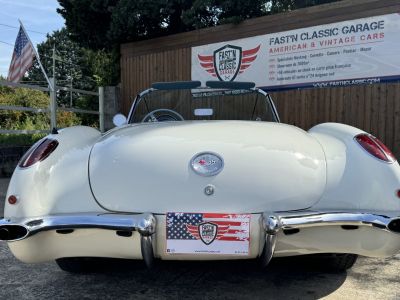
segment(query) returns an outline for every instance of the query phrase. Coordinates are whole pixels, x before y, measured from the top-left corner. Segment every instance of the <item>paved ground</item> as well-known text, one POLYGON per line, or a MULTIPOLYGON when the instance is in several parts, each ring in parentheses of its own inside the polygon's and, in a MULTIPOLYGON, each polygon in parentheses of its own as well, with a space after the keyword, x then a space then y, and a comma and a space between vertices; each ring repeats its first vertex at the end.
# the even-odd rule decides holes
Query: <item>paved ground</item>
MULTIPOLYGON (((107 271, 85 275, 73 275, 60 271, 54 263, 34 265, 23 264, 15 260, 4 243, 0 243, 0 299, 158 299, 307 299, 400 299, 400 255, 390 259, 373 259, 361 258, 347 274, 331 274, 322 272, 317 265, 303 258, 275 260, 267 271, 258 269, 255 262, 205 263, 191 263, 161 262, 154 271, 147 271, 141 262, 132 262, 120 261, 107 267, 107 271)), ((0 215, 2 215, 2 208, 8 181, 0 178, 0 215)))

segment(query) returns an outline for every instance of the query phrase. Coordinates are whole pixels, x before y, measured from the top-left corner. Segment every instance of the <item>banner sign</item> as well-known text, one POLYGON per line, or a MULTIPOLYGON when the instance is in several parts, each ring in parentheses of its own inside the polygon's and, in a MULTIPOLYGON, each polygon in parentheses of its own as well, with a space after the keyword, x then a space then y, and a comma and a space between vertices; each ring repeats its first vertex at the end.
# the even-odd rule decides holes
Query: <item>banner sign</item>
POLYGON ((375 83, 400 80, 400 13, 384 15, 299 29, 288 31, 263 35, 219 43, 204 45, 192 48, 191 75, 193 80, 199 80, 203 82, 210 80, 233 81, 250 81, 255 82, 256 86, 271 90, 311 87, 325 87, 375 83))

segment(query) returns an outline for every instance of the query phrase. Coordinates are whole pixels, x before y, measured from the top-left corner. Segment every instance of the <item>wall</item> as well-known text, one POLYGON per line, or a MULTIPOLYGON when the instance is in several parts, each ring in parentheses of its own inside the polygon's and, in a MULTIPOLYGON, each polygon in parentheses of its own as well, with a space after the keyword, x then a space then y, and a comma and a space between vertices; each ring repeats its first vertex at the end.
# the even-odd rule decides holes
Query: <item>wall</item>
POLYGON ((379 84, 317 89, 305 89, 301 90, 272 93, 271 94, 277 106, 282 122, 293 124, 307 130, 317 124, 325 122, 338 122, 348 124, 362 129, 373 134, 383 140, 394 153, 400 158, 400 83, 387 83, 385 84, 379 84))

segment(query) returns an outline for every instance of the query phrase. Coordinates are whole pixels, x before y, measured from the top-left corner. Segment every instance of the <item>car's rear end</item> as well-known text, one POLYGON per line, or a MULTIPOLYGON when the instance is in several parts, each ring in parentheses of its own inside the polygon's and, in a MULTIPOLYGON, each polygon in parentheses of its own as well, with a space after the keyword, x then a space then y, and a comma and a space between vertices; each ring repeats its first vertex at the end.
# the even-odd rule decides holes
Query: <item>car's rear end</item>
POLYGON ((155 258, 170 260, 213 260, 261 258, 265 266, 272 257, 320 253, 348 253, 382 257, 393 255, 400 249, 400 201, 398 191, 400 180, 400 167, 383 144, 356 128, 337 124, 322 124, 307 132, 295 127, 280 123, 271 99, 265 93, 245 84, 225 83, 211 83, 212 89, 199 89, 196 82, 174 84, 160 84, 140 96, 133 105, 127 125, 110 131, 102 136, 94 130, 82 128, 69 128, 50 136, 31 150, 14 173, 7 195, 17 201, 6 202, 5 219, 0 221, 0 239, 8 241, 11 251, 22 261, 37 262, 76 257, 105 257, 143 259, 150 266, 155 258))

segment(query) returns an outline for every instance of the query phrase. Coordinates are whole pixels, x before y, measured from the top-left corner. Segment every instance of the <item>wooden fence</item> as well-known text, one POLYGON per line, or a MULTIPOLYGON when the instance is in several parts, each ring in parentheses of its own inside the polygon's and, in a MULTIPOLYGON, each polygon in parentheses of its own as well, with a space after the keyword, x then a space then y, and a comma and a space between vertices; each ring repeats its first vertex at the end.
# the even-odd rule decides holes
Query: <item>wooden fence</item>
MULTIPOLYGON (((312 7, 282 14, 258 18, 246 21, 238 25, 226 25, 149 40, 121 45, 121 95, 122 99, 121 108, 124 113, 128 112, 132 100, 138 92, 149 87, 152 82, 187 80, 191 80, 191 47, 211 43, 317 25, 366 17, 400 12, 400 2, 396 0, 348 0, 312 7)), ((400 159, 400 83, 383 83, 379 84, 329 88, 307 89, 273 92, 272 96, 276 103, 282 122, 293 124, 307 130, 315 124, 326 122, 338 122, 355 126, 372 133, 384 141, 400 159)))
POLYGON ((317 124, 325 122, 336 122, 348 124, 362 129, 373 134, 383 140, 399 159, 400 157, 400 83, 388 83, 384 84, 379 84, 317 89, 308 89, 271 93, 276 105, 281 118, 282 122, 298 126, 306 130, 317 124))

